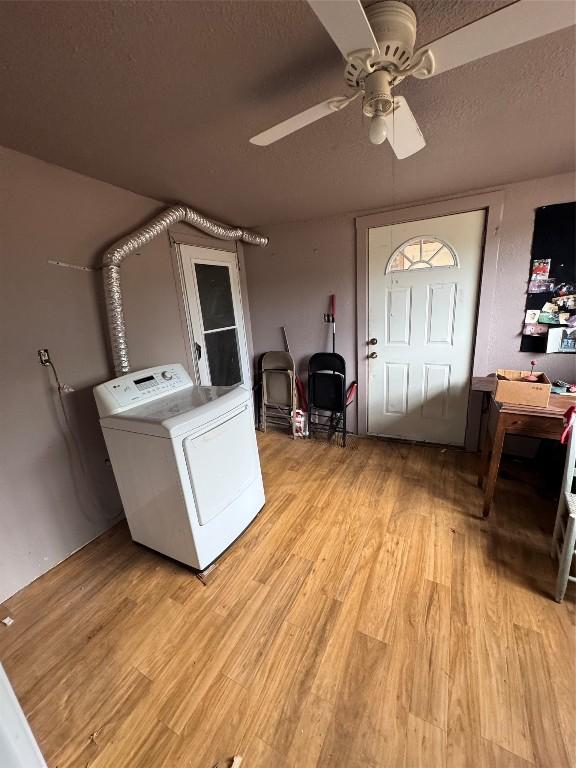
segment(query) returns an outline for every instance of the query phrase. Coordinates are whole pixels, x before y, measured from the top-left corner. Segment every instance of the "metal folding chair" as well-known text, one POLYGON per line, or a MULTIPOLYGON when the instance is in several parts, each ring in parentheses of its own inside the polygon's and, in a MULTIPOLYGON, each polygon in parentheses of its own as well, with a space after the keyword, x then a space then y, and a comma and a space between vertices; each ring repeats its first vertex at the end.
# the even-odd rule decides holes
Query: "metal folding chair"
POLYGON ((265 433, 268 425, 289 427, 294 437, 293 416, 297 407, 295 381, 295 368, 293 359, 289 353, 282 351, 272 351, 264 354, 261 359, 261 376, 262 386, 261 409, 261 428, 265 433))

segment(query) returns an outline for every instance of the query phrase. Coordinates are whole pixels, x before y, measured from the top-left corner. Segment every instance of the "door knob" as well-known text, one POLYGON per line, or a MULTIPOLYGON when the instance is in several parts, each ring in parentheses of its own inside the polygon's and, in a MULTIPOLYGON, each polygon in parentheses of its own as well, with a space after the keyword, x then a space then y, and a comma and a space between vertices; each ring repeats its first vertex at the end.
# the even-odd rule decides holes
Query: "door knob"
POLYGON ((376 359, 378 356, 377 352, 372 352, 367 356, 371 359, 376 359))
POLYGON ((379 342, 378 341, 377 339, 373 337, 368 342, 369 345, 375 345, 379 342))

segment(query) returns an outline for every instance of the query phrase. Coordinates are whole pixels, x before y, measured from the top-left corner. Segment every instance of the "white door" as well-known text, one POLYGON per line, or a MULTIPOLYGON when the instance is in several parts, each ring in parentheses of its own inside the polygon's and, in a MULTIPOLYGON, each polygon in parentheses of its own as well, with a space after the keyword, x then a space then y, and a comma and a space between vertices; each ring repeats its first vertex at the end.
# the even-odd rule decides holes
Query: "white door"
POLYGON ((464 445, 470 376, 474 343, 479 280, 483 249, 485 214, 483 210, 369 229, 369 336, 366 347, 369 367, 368 402, 368 433, 419 441, 464 445))
POLYGON ((250 386, 250 373, 241 298, 237 254, 215 249, 188 245, 180 245, 180 251, 186 307, 193 358, 195 362, 197 382, 202 385, 227 386, 242 382, 250 386))

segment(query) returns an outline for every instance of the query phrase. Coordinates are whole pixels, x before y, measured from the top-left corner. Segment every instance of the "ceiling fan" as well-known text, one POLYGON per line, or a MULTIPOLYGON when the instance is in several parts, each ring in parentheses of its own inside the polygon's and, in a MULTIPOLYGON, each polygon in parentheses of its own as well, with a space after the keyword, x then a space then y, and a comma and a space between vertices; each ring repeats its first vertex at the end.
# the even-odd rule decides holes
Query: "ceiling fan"
POLYGON ((576 7, 571 0, 520 0, 434 41, 424 48, 415 50, 417 20, 414 11, 406 4, 397 0, 382 0, 364 8, 359 0, 308 0, 309 4, 346 60, 345 79, 353 94, 328 99, 272 127, 250 139, 253 144, 267 146, 320 119, 340 111, 362 95, 362 113, 370 119, 369 138, 372 143, 381 144, 388 138, 394 152, 400 160, 417 152, 425 146, 424 137, 404 97, 392 94, 393 89, 408 76, 425 79, 574 24, 576 7))

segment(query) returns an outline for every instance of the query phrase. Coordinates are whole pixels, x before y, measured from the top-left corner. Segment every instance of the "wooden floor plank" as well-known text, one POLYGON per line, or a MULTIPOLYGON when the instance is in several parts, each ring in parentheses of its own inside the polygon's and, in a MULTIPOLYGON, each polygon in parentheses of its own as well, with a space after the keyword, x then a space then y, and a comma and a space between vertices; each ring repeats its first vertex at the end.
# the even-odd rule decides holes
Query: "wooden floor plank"
POLYGON ((386 522, 377 517, 369 534, 372 547, 376 550, 369 565, 370 571, 359 606, 358 629, 366 634, 381 640, 391 636, 396 614, 399 608, 398 599, 401 589, 401 582, 404 571, 408 568, 408 547, 405 539, 388 534, 384 528, 386 522))
MULTIPOLYGON (((178 737, 168 728, 161 723, 156 721, 149 723, 142 723, 140 728, 131 730, 130 737, 120 741, 111 743, 98 754, 95 759, 85 764, 92 768, 110 768, 110 766, 122 766, 126 768, 173 768, 172 754, 178 744, 178 737)), ((82 763, 74 763, 76 767, 82 763)))
POLYGON ((257 519, 219 561, 204 586, 189 569, 131 542, 126 526, 120 524, 6 602, 4 608, 16 621, 10 628, 0 624, 0 656, 51 768, 207 768, 237 752, 248 768, 568 768, 576 762, 574 678, 576 671, 576 605, 571 585, 562 606, 549 598, 556 573, 547 552, 555 506, 537 497, 530 486, 501 477, 491 518, 481 519, 481 495, 474 484, 477 458, 456 450, 359 439, 350 450, 271 432, 259 436, 267 503, 257 519))
POLYGON ((357 627, 361 598, 364 592, 375 552, 378 548, 379 544, 370 534, 367 539, 366 547, 363 551, 348 594, 344 600, 332 632, 327 641, 326 649, 315 678, 312 690, 319 697, 335 706, 344 675, 348 662, 351 644, 357 627))
POLYGON ((576 653, 574 653, 574 639, 576 635, 576 629, 570 616, 565 609, 572 605, 566 602, 560 605, 553 603, 547 615, 547 620, 542 627, 543 640, 545 647, 545 658, 548 666, 563 738, 570 755, 576 756, 576 730, 575 703, 576 653))
POLYGON ((481 721, 480 712, 478 662, 475 656, 473 634, 469 626, 452 620, 450 642, 450 665, 447 722, 447 765, 451 768, 463 768, 475 764, 481 751, 481 721))
POLYGON ((35 734, 49 763, 54 755, 67 753, 67 745, 72 742, 76 751, 79 739, 88 742, 92 734, 121 720, 134 701, 138 701, 150 689, 150 681, 137 671, 127 666, 123 668, 112 664, 94 669, 87 664, 71 670, 70 676, 47 696, 31 717, 35 734), (53 712, 58 712, 58 717, 54 719, 53 712))
POLYGON ((569 759, 563 739, 557 712, 556 702, 544 650, 544 646, 541 635, 529 629, 516 625, 514 631, 519 660, 535 762, 539 765, 563 765, 568 763, 569 759))
POLYGON ((430 527, 430 538, 426 553, 425 568, 425 575, 427 579, 449 587, 451 586, 452 564, 452 550, 454 531, 445 515, 440 515, 435 516, 434 521, 430 527))
POLYGON ((498 550, 498 540, 478 534, 473 549, 475 556, 473 565, 475 578, 471 581, 470 591, 474 599, 468 603, 475 609, 474 625, 475 652, 479 665, 479 679, 482 683, 479 690, 482 736, 509 751, 528 761, 533 761, 533 745, 531 741, 519 659, 515 647, 509 592, 502 572, 498 550))
POLYGON ((406 768, 415 768, 427 766, 441 766, 446 765, 446 732, 410 713, 408 720, 406 753, 405 764, 406 768))
POLYGON ((258 669, 259 664, 268 646, 282 623, 311 567, 309 562, 291 555, 282 570, 278 572, 269 585, 270 590, 274 596, 274 600, 270 601, 251 625, 239 635, 238 640, 228 662, 224 667, 223 672, 241 685, 248 685, 258 669))
POLYGON ((293 768, 314 768, 317 764, 327 733, 333 710, 333 705, 313 693, 310 693, 302 708, 301 715, 287 753, 287 763, 293 768))
POLYGON ((221 675, 211 685, 204 696, 197 700, 197 705, 188 720, 179 743, 172 757, 172 765, 193 768, 197 766, 211 766, 240 751, 247 724, 244 717, 244 709, 249 696, 248 691, 229 678, 221 675))
MULTIPOLYGON (((481 739, 481 745, 480 750, 477 754, 475 760, 474 765, 479 765, 483 768, 532 768, 534 764, 523 759, 511 752, 485 739, 481 739)), ((462 764, 462 768, 471 764, 470 763, 462 764)))
POLYGON ((378 640, 356 631, 351 643, 347 664, 332 717, 323 744, 317 765, 323 768, 331 768, 339 763, 343 765, 350 765, 357 757, 365 766, 376 766, 377 762, 369 758, 374 751, 373 732, 370 732, 371 714, 374 710, 374 701, 377 685, 381 680, 389 660, 388 656, 389 648, 378 640))
POLYGON ((410 704, 410 713, 446 731, 447 724, 450 642, 450 591, 448 587, 425 579, 421 591, 421 613, 418 620, 419 629, 415 652, 415 665, 410 704))
POLYGON ((182 644, 158 678, 159 698, 163 703, 158 717, 175 732, 182 733, 196 705, 210 689, 216 679, 220 677, 223 670, 231 657, 239 635, 254 622, 262 608, 268 594, 267 587, 252 581, 250 587, 245 589, 237 602, 235 614, 231 617, 234 624, 234 632, 229 629, 231 622, 217 614, 212 615, 205 624, 199 621, 195 631, 183 640, 182 644))

